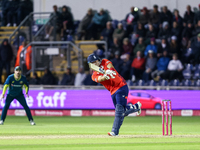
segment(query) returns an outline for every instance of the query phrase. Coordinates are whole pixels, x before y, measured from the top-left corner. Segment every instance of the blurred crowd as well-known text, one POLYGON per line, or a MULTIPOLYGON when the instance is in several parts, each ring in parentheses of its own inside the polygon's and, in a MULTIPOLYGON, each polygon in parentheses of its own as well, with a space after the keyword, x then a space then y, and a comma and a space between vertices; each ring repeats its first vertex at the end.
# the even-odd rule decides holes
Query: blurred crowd
MULTIPOLYGON (((76 36, 78 40, 105 40, 108 44, 108 51, 106 52, 104 46, 99 44, 97 46, 99 49, 93 52, 101 58, 105 58, 105 55, 108 55, 108 59, 112 62, 116 70, 124 77, 126 81, 130 81, 135 82, 141 80, 145 83, 148 83, 151 79, 157 82, 161 80, 172 81, 176 79, 180 80, 187 79, 193 79, 184 76, 187 74, 188 64, 195 66, 196 70, 200 72, 200 10, 195 13, 191 10, 191 5, 187 6, 183 17, 179 16, 179 12, 176 8, 172 13, 165 5, 159 12, 158 6, 154 5, 152 10, 150 10, 145 7, 140 10, 135 7, 131 7, 130 12, 125 16, 124 20, 111 20, 110 14, 105 9, 100 9, 99 12, 95 12, 90 8, 79 23, 73 26, 73 18, 67 6, 63 6, 61 14, 58 12, 56 4, 53 8, 60 20, 56 22, 61 28, 61 33, 59 30, 61 37, 67 35, 72 34, 76 36)), ((92 71, 90 70, 88 74, 84 74, 84 68, 80 68, 79 73, 75 75, 72 73, 70 68, 68 68, 61 81, 58 81, 58 84, 65 85, 73 85, 77 86, 86 85, 96 85, 96 83, 91 80, 92 71)), ((49 38, 50 33, 46 33, 46 38, 49 38)))
MULTIPOLYGON (((51 15, 56 14, 56 26, 51 22, 45 27, 45 39, 49 39, 54 28, 56 27, 56 31, 60 36, 62 40, 69 40, 65 37, 69 35, 74 36, 78 40, 100 40, 108 42, 108 49, 106 52, 104 46, 100 44, 97 45, 98 49, 94 51, 101 59, 108 55, 108 58, 113 64, 117 71, 128 81, 134 82, 142 79, 145 83, 151 80, 158 81, 162 79, 170 81, 177 79, 181 80, 186 78, 184 76, 185 69, 188 69, 186 64, 191 64, 200 70, 198 66, 200 63, 200 3, 198 12, 193 12, 190 5, 187 5, 184 15, 180 16, 179 12, 176 8, 172 13, 166 6, 160 8, 156 5, 149 9, 146 6, 141 9, 132 6, 129 13, 128 10, 123 20, 113 20, 107 10, 101 9, 98 11, 92 10, 90 7, 81 21, 74 21, 70 8, 67 6, 63 6, 59 11, 56 5, 53 6, 53 11, 51 15)), ((91 70, 88 75, 84 73, 84 68, 80 69, 78 74, 74 75, 71 71, 71 68, 68 68, 61 81, 57 80, 48 69, 45 70, 46 76, 54 78, 56 79, 52 80, 52 84, 71 85, 79 86, 82 85, 96 85, 91 79, 91 70)), ((3 11, 3 17, 7 17, 6 22, 8 26, 18 24, 24 16, 16 15, 19 14, 28 13, 28 9, 20 13, 20 6, 13 11, 10 11, 13 9, 6 9, 5 14, 3 11), (11 22, 9 17, 11 12, 15 12, 11 22)), ((30 83, 35 84, 49 84, 47 77, 39 79, 36 73, 30 83)), ((5 64, 3 59, 1 59, 2 67, 6 68, 7 72, 9 67, 4 65, 5 64)), ((32 3, 28 0, 20 2, 29 4, 32 3)), ((11 56, 3 57, 9 61, 11 56)), ((5 46, 5 41, 3 41, 1 48, 5 46)), ((12 0, 13 5, 18 0, 12 0)), ((28 64, 25 63, 26 69, 28 70, 28 64)), ((2 52, 2 48, 0 50, 0 55, 2 52)), ((27 59, 30 56, 26 56, 27 59)))
MULTIPOLYGON (((199 11, 193 12, 190 5, 187 5, 183 18, 181 17, 178 10, 176 8, 172 13, 165 5, 159 10, 158 6, 154 5, 152 9, 148 9, 147 7, 143 7, 141 10, 136 7, 132 7, 123 20, 112 20, 108 11, 101 9, 97 12, 95 12, 90 8, 80 22, 75 30, 75 34, 79 40, 102 40, 108 42, 108 51, 105 51, 105 49, 102 45, 98 44, 98 50, 94 51, 99 57, 103 58, 107 55, 109 60, 111 60, 117 71, 127 80, 134 82, 142 79, 146 83, 150 80, 158 81, 162 79, 169 81, 176 79, 180 80, 185 79, 185 74, 187 74, 187 64, 192 64, 196 70, 194 71, 199 71, 200 57, 200 4, 199 7, 199 11)), ((60 35, 70 34, 66 32, 66 33, 60 35)))
MULTIPOLYGON (((163 50, 167 51, 170 58, 172 58, 172 54, 177 53, 179 59, 185 63, 199 63, 199 56, 200 52, 198 50, 199 46, 198 41, 199 43, 200 31, 200 10, 195 13, 191 10, 191 6, 189 4, 186 8, 184 16, 182 18, 179 14, 179 11, 176 9, 172 12, 165 6, 162 7, 161 11, 159 11, 158 6, 154 4, 153 9, 148 9, 145 7, 141 10, 135 7, 131 7, 130 12, 125 16, 124 20, 112 20, 110 15, 107 10, 101 9, 97 12, 90 8, 85 15, 81 21, 74 21, 73 16, 71 12, 69 7, 65 6, 62 7, 61 12, 58 9, 56 5, 53 6, 53 14, 56 14, 56 30, 60 35, 63 40, 66 40, 65 35, 73 35, 79 40, 102 40, 107 41, 109 50, 108 51, 109 59, 115 58, 115 52, 118 51, 120 56, 124 54, 129 54, 131 59, 135 57, 138 50, 141 51, 143 56, 147 58, 148 50, 150 49, 154 51, 155 57, 159 58, 162 56, 163 50)), ((48 39, 51 34, 53 29, 53 25, 49 24, 46 28, 46 33, 45 38, 48 39)), ((103 51, 104 55, 105 49, 100 45, 98 45, 99 49, 103 51)))
POLYGON ((33 12, 33 4, 31 0, 1 0, 1 14, 2 26, 15 26, 19 25, 24 18, 32 12, 33 12))
POLYGON ((41 85, 39 84, 48 85, 62 85, 75 86, 90 85, 97 85, 97 83, 93 81, 92 81, 91 77, 92 73, 92 70, 90 70, 88 74, 85 73, 83 68, 80 68, 78 73, 76 74, 72 73, 71 68, 67 68, 67 69, 66 73, 64 73, 62 78, 59 82, 59 80, 47 67, 44 72, 44 77, 43 75, 40 79, 37 74, 38 73, 34 73, 33 78, 30 79, 29 84, 36 85, 41 85))

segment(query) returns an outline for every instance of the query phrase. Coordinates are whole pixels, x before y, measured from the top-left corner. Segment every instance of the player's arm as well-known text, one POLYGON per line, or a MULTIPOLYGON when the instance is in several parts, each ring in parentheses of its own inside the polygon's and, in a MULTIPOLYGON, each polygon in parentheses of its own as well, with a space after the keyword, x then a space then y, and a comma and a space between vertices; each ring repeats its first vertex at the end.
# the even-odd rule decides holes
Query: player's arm
POLYGON ((4 85, 1 97, 1 99, 3 99, 6 91, 9 86, 10 82, 10 78, 8 77, 6 80, 5 84, 4 85))
POLYGON ((105 74, 110 77, 113 78, 115 78, 116 74, 117 74, 115 69, 111 62, 107 64, 107 68, 109 69, 105 70, 105 74))
POLYGON ((96 75, 92 75, 92 79, 93 81, 98 83, 101 82, 105 81, 106 80, 111 79, 107 76, 105 75, 107 74, 102 75, 98 75, 94 74, 96 75))
POLYGON ((113 63, 109 63, 107 66, 107 68, 111 70, 115 69, 113 65, 111 64, 113 63))
MULTIPOLYGON (((111 78, 105 74, 106 75, 100 76, 98 78, 98 82, 103 82, 101 81, 109 80, 111 78)), ((106 70, 110 69, 109 70, 115 71, 115 69, 113 65, 111 64, 113 63, 109 63, 107 66, 108 69, 106 70)))
POLYGON ((25 90, 27 97, 29 97, 28 94, 29 89, 29 85, 26 79, 25 80, 24 84, 25 90))
POLYGON ((29 88, 29 86, 25 84, 24 85, 26 93, 27 94, 28 94, 29 88))
POLYGON ((113 63, 109 63, 107 66, 107 68, 108 68, 103 76, 99 76, 98 78, 98 82, 102 82, 103 81, 108 80, 111 78, 109 77, 114 78, 115 78, 114 75, 116 75, 115 69, 113 65, 111 64, 113 63))
POLYGON ((105 75, 101 76, 98 77, 98 82, 102 82, 106 80, 107 80, 111 79, 107 76, 105 75))
POLYGON ((9 86, 9 84, 5 84, 3 88, 2 97, 3 99, 5 94, 5 93, 7 89, 9 86))

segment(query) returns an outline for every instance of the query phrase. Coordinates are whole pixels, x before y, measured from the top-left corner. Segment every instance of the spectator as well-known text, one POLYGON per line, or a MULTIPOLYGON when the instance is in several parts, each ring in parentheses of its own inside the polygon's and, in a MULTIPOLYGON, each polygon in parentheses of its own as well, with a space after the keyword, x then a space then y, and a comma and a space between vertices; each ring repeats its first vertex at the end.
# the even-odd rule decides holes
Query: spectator
POLYGON ((108 46, 109 49, 113 43, 113 36, 112 38, 114 30, 110 21, 108 21, 106 25, 106 28, 102 30, 104 31, 101 32, 101 35, 100 40, 103 40, 107 42, 108 46))
POLYGON ((191 22, 188 22, 187 26, 183 29, 182 36, 182 38, 184 38, 188 41, 191 37, 192 39, 193 33, 194 28, 191 22))
POLYGON ((170 36, 174 36, 173 35, 177 37, 177 41, 180 42, 181 40, 181 27, 176 23, 178 22, 174 21, 173 24, 171 31, 170 36))
POLYGON ((130 33, 128 36, 124 36, 130 39, 130 43, 131 43, 133 47, 137 44, 138 40, 138 36, 139 37, 137 34, 133 33, 133 34, 130 35, 130 33))
POLYGON ((155 70, 156 66, 157 60, 154 56, 154 52, 151 50, 148 51, 148 56, 146 60, 145 69, 144 73, 143 74, 143 79, 146 84, 149 80, 150 76, 150 74, 153 73, 151 72, 155 70))
POLYGON ((189 40, 186 48, 183 49, 182 58, 182 62, 187 63, 191 63, 191 65, 194 61, 194 58, 193 51, 191 47, 192 47, 191 44, 191 40, 189 40))
POLYGON ((68 34, 71 32, 72 32, 73 28, 73 23, 74 25, 73 21, 73 17, 71 13, 72 12, 70 12, 68 7, 64 5, 62 8, 62 12, 61 15, 63 28, 61 30, 61 38, 64 34, 64 32, 68 34))
POLYGON ((131 79, 133 82, 138 79, 141 79, 142 77, 143 71, 144 73, 145 65, 145 58, 144 58, 142 53, 140 52, 142 51, 137 51, 136 57, 133 59, 131 66, 131 79))
POLYGON ((169 47, 170 48, 168 43, 166 39, 164 38, 162 38, 161 42, 158 46, 157 56, 158 58, 162 57, 163 52, 165 51, 169 51, 169 47))
POLYGON ((166 79, 168 79, 170 81, 174 79, 180 79, 181 81, 182 77, 182 74, 183 66, 180 60, 178 60, 178 58, 177 54, 173 54, 173 55, 172 59, 173 57, 172 61, 171 59, 168 65, 167 71, 163 74, 163 78, 166 79))
POLYGON ((30 46, 29 45, 25 51, 24 49, 27 45, 27 41, 24 40, 22 43, 23 44, 19 47, 16 58, 15 67, 18 66, 22 65, 23 67, 23 73, 24 73, 31 69, 32 65, 32 56, 31 58, 32 52, 32 47, 30 46), (21 60, 21 65, 20 63, 21 60), (22 51, 22 55, 21 53, 22 51))
POLYGON ((158 28, 159 24, 160 16, 160 12, 158 10, 158 5, 154 5, 153 7, 153 11, 150 13, 149 22, 150 23, 156 28, 158 28))
POLYGON ((121 46, 119 41, 118 38, 113 38, 113 44, 109 50, 110 54, 110 59, 114 58, 115 51, 116 53, 117 51, 120 52, 121 55, 122 47, 123 46, 121 46))
POLYGON ((35 85, 39 85, 41 80, 38 76, 36 72, 35 72, 32 79, 29 81, 29 84, 35 85))
POLYGON ((188 21, 191 22, 195 21, 194 20, 194 12, 191 11, 191 6, 189 5, 188 4, 186 8, 187 10, 185 12, 183 20, 184 21, 183 26, 185 27, 186 26, 188 21))
POLYGON ((137 37, 145 37, 146 33, 146 29, 145 31, 143 24, 142 26, 142 23, 138 22, 137 29, 136 28, 136 33, 137 37))
POLYGON ((141 25, 144 25, 145 27, 146 23, 147 25, 150 17, 147 7, 143 7, 142 12, 142 13, 139 17, 139 22, 143 24, 141 25))
POLYGON ((123 61, 124 60, 120 59, 120 53, 121 52, 117 51, 115 53, 115 58, 111 59, 111 61, 114 67, 117 71, 120 75, 121 73, 121 72, 123 64, 123 61))
POLYGON ((85 86, 86 85, 94 85, 92 86, 97 85, 97 82, 94 82, 92 79, 92 75, 93 71, 91 68, 88 75, 87 73, 87 75, 83 82, 85 86))
POLYGON ((147 40, 152 38, 156 38, 157 36, 157 31, 155 30, 153 25, 151 24, 148 25, 148 30, 146 34, 146 36, 147 40))
POLYGON ((25 18, 27 16, 32 12, 33 12, 33 4, 31 0, 22 0, 24 1, 20 1, 19 6, 17 13, 18 19, 18 24, 20 24, 25 18))
POLYGON ((155 45, 155 38, 151 38, 150 44, 147 46, 144 53, 144 54, 146 58, 149 52, 149 50, 153 51, 156 55, 157 53, 157 45, 155 45))
MULTIPOLYGON (((185 38, 182 38, 180 43, 181 45, 181 46, 182 49, 186 49, 188 45, 188 42, 191 41, 185 38)), ((182 33, 181 32, 181 34, 182 34, 182 33)))
POLYGON ((8 2, 6 3, 8 3, 8 7, 7 20, 8 24, 6 25, 9 26, 13 25, 14 27, 17 26, 17 20, 18 22, 17 17, 17 10, 19 6, 19 0, 13 0, 8 2))
POLYGON ((192 51, 192 55, 194 59, 194 63, 199 64, 200 62, 200 33, 196 36, 198 37, 194 39, 191 44, 192 51))
POLYGON ((61 85, 74 85, 75 75, 71 72, 71 68, 68 67, 67 70, 67 72, 63 74, 63 77, 61 81, 61 85))
POLYGON ((176 36, 173 36, 171 37, 170 48, 168 52, 170 57, 172 57, 172 55, 176 53, 178 56, 181 56, 180 49, 180 47, 178 43, 177 44, 177 40, 176 36))
POLYGON ((173 23, 175 20, 179 26, 182 27, 183 25, 183 20, 181 16, 180 17, 179 12, 176 8, 174 11, 173 20, 172 19, 173 23))
POLYGON ((200 34, 200 20, 198 20, 197 24, 193 32, 193 36, 197 36, 198 34, 199 32, 200 34))
POLYGON ((132 55, 133 48, 128 38, 124 38, 123 43, 122 55, 123 54, 127 54, 132 55))
POLYGON ((123 62, 122 68, 121 75, 125 80, 129 80, 130 78, 130 72, 131 66, 132 60, 131 62, 130 55, 129 54, 121 55, 124 56, 120 58, 124 61, 123 62))
POLYGON ((9 4, 8 0, 2 0, 1 3, 1 9, 2 13, 0 14, 2 14, 1 19, 2 26, 6 26, 7 24, 7 16, 9 4))
POLYGON ((118 38, 119 42, 120 41, 123 39, 125 32, 123 28, 123 27, 122 23, 118 23, 118 28, 115 29, 113 34, 113 38, 118 38))
POLYGON ((57 83, 56 84, 56 79, 52 73, 49 69, 50 68, 46 68, 44 71, 44 75, 41 79, 41 84, 44 85, 56 85, 57 83))
POLYGON ((49 37, 51 34, 54 28, 54 24, 56 25, 56 29, 55 29, 57 33, 60 33, 60 29, 62 28, 62 15, 61 15, 59 11, 58 13, 57 6, 58 5, 54 5, 53 8, 53 13, 51 13, 50 17, 54 15, 56 15, 56 18, 53 18, 50 22, 45 28, 45 32, 46 34, 45 39, 49 39, 49 37), (55 20, 55 24, 54 22, 55 20))
POLYGON ((106 25, 106 23, 108 20, 109 19, 108 16, 107 12, 104 11, 104 9, 100 9, 99 13, 97 13, 93 16, 92 21, 93 22, 89 25, 88 29, 88 33, 89 31, 91 35, 90 36, 92 37, 89 37, 96 40, 98 39, 97 37, 98 33, 100 33, 106 25))
POLYGON ((160 22, 159 20, 160 24, 160 27, 162 27, 162 25, 164 22, 168 22, 168 24, 171 24, 172 17, 172 13, 168 10, 167 6, 164 6, 162 9, 162 11, 160 15, 160 22))
POLYGON ((170 38, 170 32, 169 23, 167 22, 163 22, 162 28, 160 30, 158 36, 158 38, 161 38, 165 37, 166 39, 170 38))
POLYGON ((85 39, 88 39, 87 35, 87 31, 86 31, 88 27, 92 20, 93 16, 93 11, 90 7, 90 9, 88 9, 87 13, 82 20, 79 25, 78 28, 77 33, 78 31, 78 41, 79 39, 80 41, 85 34, 85 39))
POLYGON ((8 39, 4 39, 0 47, 0 84, 2 83, 1 79, 3 68, 7 69, 6 70, 6 74, 7 76, 10 75, 10 64, 12 60, 13 56, 13 51, 11 46, 8 42, 8 39))
POLYGON ((77 86, 81 86, 85 84, 83 83, 86 77, 86 73, 85 75, 84 70, 81 66, 81 68, 79 68, 79 73, 76 74, 75 79, 74 85, 77 86))
POLYGON ((164 50, 161 58, 159 58, 159 59, 156 66, 157 66, 157 69, 151 73, 151 77, 156 81, 159 81, 160 77, 167 69, 168 64, 170 60, 170 58, 169 58, 166 50, 164 50))
POLYGON ((197 24, 198 20, 200 20, 200 4, 198 5, 199 9, 195 14, 194 17, 194 24, 197 24))
POLYGON ((126 28, 128 33, 131 33, 133 30, 135 33, 137 25, 138 18, 139 20, 138 8, 136 7, 131 7, 131 12, 127 14, 125 20, 127 25, 126 28))
POLYGON ((144 54, 144 53, 146 46, 145 45, 142 37, 140 37, 139 36, 138 43, 134 49, 133 54, 134 52, 135 57, 137 53, 139 50, 143 56, 144 54))

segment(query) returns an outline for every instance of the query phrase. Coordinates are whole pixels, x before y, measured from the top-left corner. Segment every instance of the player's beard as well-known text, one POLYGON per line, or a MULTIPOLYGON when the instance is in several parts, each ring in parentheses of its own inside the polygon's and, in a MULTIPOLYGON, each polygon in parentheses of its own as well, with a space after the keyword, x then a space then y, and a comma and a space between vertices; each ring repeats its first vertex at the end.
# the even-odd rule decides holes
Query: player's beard
POLYGON ((16 77, 19 78, 21 74, 20 73, 16 73, 16 77))
POLYGON ((20 73, 17 73, 17 77, 20 77, 20 73))

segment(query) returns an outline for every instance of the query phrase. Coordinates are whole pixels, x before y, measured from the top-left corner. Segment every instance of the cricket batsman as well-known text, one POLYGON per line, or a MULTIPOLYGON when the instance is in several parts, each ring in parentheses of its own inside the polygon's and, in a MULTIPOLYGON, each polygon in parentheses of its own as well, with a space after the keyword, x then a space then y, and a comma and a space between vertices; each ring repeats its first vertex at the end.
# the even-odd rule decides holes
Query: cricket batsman
POLYGON ((2 112, 0 123, 0 125, 3 125, 4 122, 6 117, 7 111, 9 107, 11 102, 15 99, 17 99, 24 108, 26 112, 26 113, 31 125, 35 125, 35 122, 34 122, 29 108, 27 104, 24 96, 22 91, 23 87, 24 86, 25 86, 26 96, 29 97, 28 93, 29 89, 29 86, 25 76, 21 75, 21 67, 17 66, 14 70, 14 74, 9 75, 5 82, 3 89, 3 91, 0 100, 4 99, 5 93, 8 87, 9 87, 8 93, 5 101, 5 105, 2 112))
POLYGON ((127 104, 127 99, 129 90, 125 80, 115 69, 110 61, 106 59, 102 59, 102 60, 96 55, 94 54, 90 54, 87 59, 89 66, 91 66, 90 63, 92 63, 95 67, 91 68, 91 69, 95 70, 92 75, 92 80, 96 82, 101 83, 106 89, 110 91, 114 106, 115 106, 115 117, 112 129, 112 131, 107 133, 110 136, 116 136, 119 134, 119 130, 123 122, 125 116, 128 116, 130 113, 137 112, 137 116, 141 114, 141 103, 139 102, 133 105, 132 104, 128 105, 127 104), (106 72, 104 74, 99 71, 97 72, 96 66, 100 68, 98 69, 103 70, 106 72))

